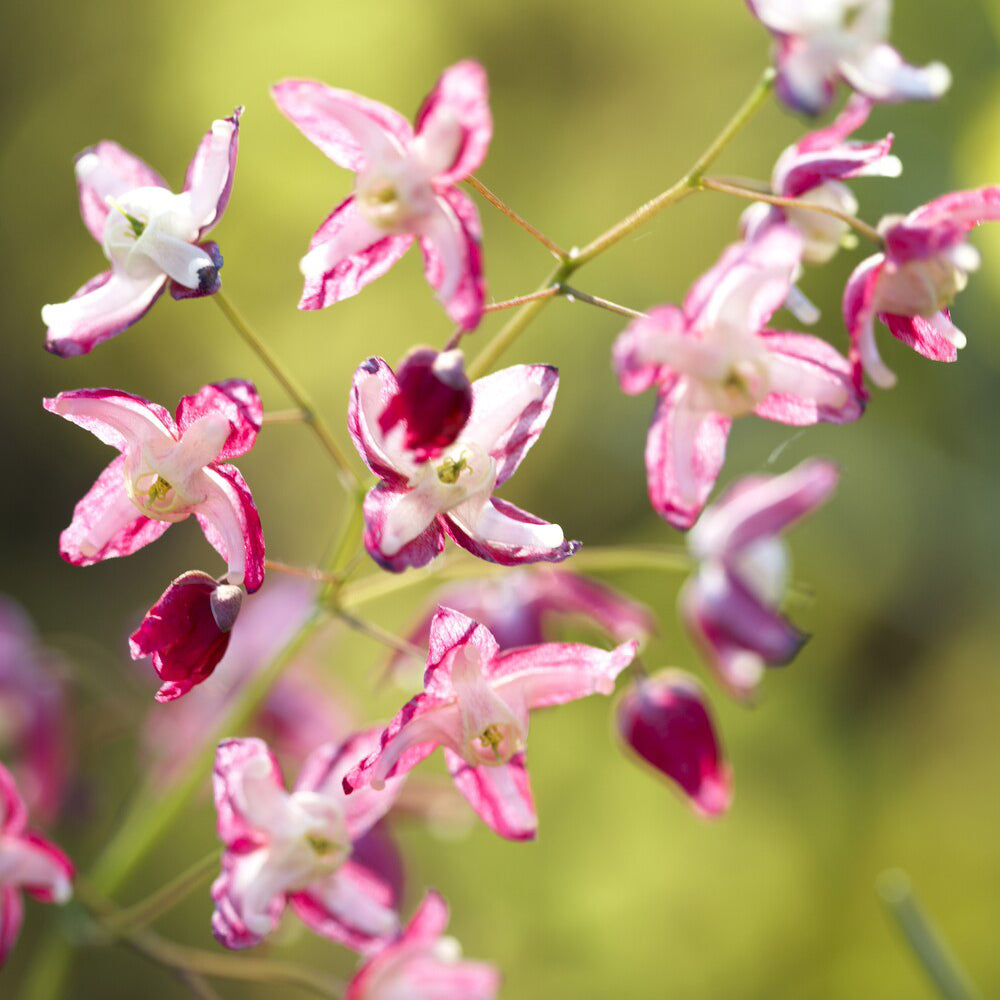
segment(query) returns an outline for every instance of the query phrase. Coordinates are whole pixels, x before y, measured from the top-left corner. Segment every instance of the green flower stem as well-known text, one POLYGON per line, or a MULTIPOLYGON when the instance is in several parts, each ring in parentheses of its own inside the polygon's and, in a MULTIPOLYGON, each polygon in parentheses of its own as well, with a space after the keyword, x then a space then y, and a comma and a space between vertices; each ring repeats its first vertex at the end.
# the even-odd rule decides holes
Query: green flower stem
POLYGON ((468 184, 488 201, 522 228, 543 245, 556 257, 561 260, 567 260, 570 255, 515 212, 475 177, 470 176, 465 179, 468 184))
POLYGON ((563 283, 559 287, 559 293, 571 301, 579 301, 631 318, 645 318, 646 314, 603 298, 589 294, 563 283))
POLYGON ((246 322, 223 292, 219 291, 211 296, 234 329, 257 355, 292 400, 302 412, 302 418, 312 429, 335 463, 342 484, 350 493, 358 489, 360 482, 347 456, 305 391, 272 353, 246 322))

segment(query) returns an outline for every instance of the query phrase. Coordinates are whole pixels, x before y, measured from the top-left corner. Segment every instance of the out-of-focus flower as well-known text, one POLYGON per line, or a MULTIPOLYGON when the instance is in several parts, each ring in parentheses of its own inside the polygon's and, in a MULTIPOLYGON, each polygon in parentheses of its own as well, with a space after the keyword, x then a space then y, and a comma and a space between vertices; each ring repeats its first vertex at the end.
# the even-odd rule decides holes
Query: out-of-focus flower
POLYGON ((219 221, 228 202, 232 186, 238 143, 238 122, 243 108, 237 108, 231 117, 215 120, 200 144, 188 168, 182 193, 174 194, 152 168, 114 142, 103 141, 79 154, 75 166, 83 221, 111 263, 111 268, 90 280, 67 302, 42 307, 42 320, 48 326, 46 348, 63 357, 83 354, 142 318, 168 282, 174 299, 211 295, 221 287, 218 274, 223 262, 217 244, 201 239, 219 221))
POLYGON ((447 904, 437 893, 429 891, 401 936, 387 945, 361 967, 348 985, 344 1000, 470 1000, 494 1000, 499 989, 501 976, 496 968, 486 963, 462 960, 460 945, 454 938, 443 936, 449 917, 447 904))
POLYGON ((628 689, 618 706, 618 729, 623 740, 641 757, 678 784, 697 813, 710 817, 721 814, 728 808, 731 798, 731 772, 723 757, 701 685, 691 676, 679 670, 668 670, 638 680, 628 689))
POLYGON ((225 653, 229 643, 231 630, 238 615, 243 596, 242 587, 221 583, 201 571, 188 571, 173 581, 149 611, 128 642, 133 660, 151 655, 155 670, 164 683, 156 695, 156 701, 164 702, 176 699, 209 677, 225 653))
POLYGON ((943 95, 951 84, 951 73, 940 61, 917 67, 904 62, 899 53, 887 43, 892 0, 747 0, 751 11, 775 36, 775 60, 778 72, 777 90, 785 104, 809 114, 819 114, 833 101, 836 81, 840 78, 859 93, 876 102, 898 102, 912 99, 931 100, 943 95))
POLYGON ((216 938, 228 948, 243 948, 257 944, 275 928, 287 902, 313 930, 359 951, 370 951, 399 932, 392 886, 352 855, 352 846, 392 807, 401 781, 395 781, 383 792, 366 791, 359 799, 345 797, 342 782, 348 765, 377 744, 377 729, 351 737, 341 745, 327 744, 317 749, 305 763, 294 791, 286 793, 278 764, 264 741, 256 738, 225 739, 217 749, 213 783, 218 819, 218 833, 225 846, 221 874, 211 889, 217 907, 211 924, 216 938))
POLYGON ((547 365, 520 365, 498 371, 473 383, 471 414, 454 441, 432 461, 418 462, 404 444, 399 428, 384 434, 379 421, 401 391, 395 374, 382 358, 369 358, 355 372, 348 414, 349 429, 357 449, 373 473, 383 480, 369 492, 364 502, 365 532, 364 543, 371 556, 384 568, 395 572, 426 564, 443 550, 446 535, 479 558, 507 565, 537 561, 560 561, 575 552, 580 543, 566 541, 561 526, 543 521, 492 494, 512 475, 548 420, 558 384, 558 371, 547 365))
POLYGON ((526 770, 525 753, 530 709, 563 703, 595 693, 612 694, 616 676, 632 661, 637 647, 634 640, 608 651, 577 643, 550 643, 502 651, 488 628, 451 609, 439 608, 431 624, 424 690, 404 705, 382 734, 380 746, 345 775, 344 787, 348 792, 369 787, 377 789, 395 775, 406 773, 439 745, 443 747, 447 766, 458 788, 481 817, 496 832, 511 839, 531 839, 538 824, 526 770))
POLYGON ((492 133, 485 72, 478 63, 466 60, 446 69, 418 112, 415 129, 397 111, 371 99, 312 80, 288 79, 275 85, 271 91, 281 111, 315 144, 339 165, 356 173, 354 192, 337 207, 317 230, 300 265, 306 281, 299 308, 317 309, 353 295, 392 266, 417 238, 424 256, 426 277, 452 320, 467 330, 477 326, 482 313, 484 297, 481 256, 481 227, 474 203, 456 185, 475 171, 484 159, 492 133))
POLYGON ((209 542, 228 563, 228 582, 254 592, 261 584, 264 573, 264 542, 259 516, 248 488, 238 469, 224 462, 251 449, 261 425, 262 405, 252 382, 234 379, 205 386, 195 394, 181 397, 174 420, 166 409, 141 397, 109 388, 73 390, 43 401, 44 407, 89 431, 119 452, 76 507, 71 525, 59 537, 62 557, 75 565, 89 565, 108 558, 127 555, 154 541, 172 524, 194 514, 209 542))
POLYGON ((27 809, 10 772, 0 763, 0 968, 16 941, 23 919, 21 889, 46 902, 65 903, 72 894, 73 865, 65 854, 48 840, 26 829, 27 809))
POLYGON ((894 336, 924 356, 938 361, 954 361, 966 341, 965 335, 952 324, 948 307, 967 282, 968 274, 979 266, 979 254, 964 238, 970 229, 982 222, 1000 220, 1000 186, 989 186, 946 194, 918 208, 906 216, 883 217, 878 227, 886 249, 860 263, 848 280, 843 299, 844 319, 851 337, 851 356, 859 389, 865 372, 881 388, 891 388, 897 381, 880 356, 874 339, 874 320, 876 315, 887 325, 894 336))
POLYGON ((647 439, 645 455, 649 495, 654 508, 673 526, 686 530, 694 523, 721 469, 732 418, 749 413, 791 425, 809 425, 818 421, 843 422, 857 419, 863 411, 863 398, 852 382, 849 361, 822 339, 805 334, 765 328, 770 316, 786 299, 800 260, 803 237, 789 225, 773 225, 754 241, 730 245, 716 265, 693 285, 681 309, 668 304, 651 310, 649 316, 634 320, 615 342, 613 360, 623 391, 636 394, 655 384, 659 395, 647 439))
POLYGON ((707 508, 688 536, 688 546, 700 565, 679 596, 682 619, 725 688, 740 698, 750 694, 762 678, 765 666, 783 665, 793 659, 806 639, 777 609, 786 588, 789 558, 786 544, 778 534, 828 500, 838 480, 838 468, 828 461, 811 459, 782 475, 744 477, 729 488, 717 502, 707 508))

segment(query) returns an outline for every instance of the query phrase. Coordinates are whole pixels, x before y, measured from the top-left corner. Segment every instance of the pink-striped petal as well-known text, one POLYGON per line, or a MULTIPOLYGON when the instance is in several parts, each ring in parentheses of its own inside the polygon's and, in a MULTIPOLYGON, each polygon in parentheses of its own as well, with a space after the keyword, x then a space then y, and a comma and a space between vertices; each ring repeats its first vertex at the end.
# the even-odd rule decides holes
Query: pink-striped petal
POLYGON ((850 86, 871 99, 882 102, 900 102, 910 100, 936 100, 950 88, 951 74, 945 65, 939 62, 932 62, 922 68, 906 63, 895 49, 887 44, 878 44, 840 60, 839 67, 844 78, 850 86))
MULTIPOLYGON (((662 386, 661 391, 668 391, 676 377, 672 370, 657 359, 657 346, 665 335, 683 335, 689 332, 684 312, 674 305, 663 305, 649 310, 648 316, 634 319, 617 338, 613 347, 612 358, 613 367, 623 391, 629 394, 639 394, 655 384, 662 386)), ((687 300, 696 302, 699 307, 706 290, 697 286, 705 279, 698 279, 687 300)))
POLYGON ((879 313, 879 318, 887 325, 894 336, 925 357, 935 361, 952 362, 958 360, 958 343, 964 343, 964 336, 951 321, 949 310, 941 310, 930 317, 916 316, 902 316, 889 313, 879 313))
POLYGON ((886 365, 879 354, 874 335, 874 305, 878 282, 886 263, 885 254, 876 254, 861 262, 851 274, 845 286, 842 307, 844 319, 850 338, 850 358, 855 386, 860 392, 864 392, 863 375, 865 371, 873 381, 882 388, 892 388, 897 378, 886 365))
POLYGON ((284 782, 278 762, 264 741, 257 738, 230 738, 220 742, 216 751, 213 774, 213 791, 217 817, 217 833, 226 847, 245 851, 258 845, 261 839, 256 829, 258 816, 248 809, 248 800, 244 786, 250 774, 255 788, 267 790, 267 795, 260 793, 257 797, 263 800, 284 790, 284 782))
POLYGON ((174 443, 176 439, 176 426, 170 414, 165 408, 142 397, 109 387, 66 391, 53 398, 42 399, 44 408, 63 417, 93 434, 104 443, 122 452, 133 449, 140 451, 144 448, 159 450, 174 443))
POLYGON ((197 283, 192 286, 184 284, 172 278, 168 283, 170 294, 174 300, 179 301, 194 298, 199 298, 214 294, 220 290, 221 286, 220 270, 225 262, 217 243, 212 240, 206 240, 199 243, 191 244, 192 249, 188 252, 195 260, 197 283))
POLYGON ((183 191, 189 192, 191 218, 199 226, 199 237, 216 224, 227 206, 232 189, 238 146, 239 119, 243 112, 243 107, 237 107, 231 116, 214 121, 203 138, 187 170, 183 191))
MULTIPOLYGON (((617 640, 642 639, 656 631, 655 617, 646 606, 599 582, 570 571, 539 568, 536 572, 539 583, 539 593, 537 604, 539 611, 583 616, 595 623, 617 640)), ((504 648, 542 641, 540 636, 527 642, 500 642, 504 648)))
MULTIPOLYGON (((885 234, 888 251, 894 254, 896 250, 895 239, 910 225, 927 228, 940 227, 954 227, 964 232, 983 222, 1000 220, 1000 185, 988 185, 982 187, 947 193, 914 210, 902 222, 888 230, 885 234)), ((920 257, 926 253, 917 253, 920 257)))
POLYGON ((277 926, 285 907, 286 897, 279 887, 261 879, 260 874, 267 861, 266 847, 241 853, 223 852, 221 873, 210 888, 215 907, 211 922, 212 935, 224 946, 233 949, 244 949, 258 944, 277 926))
POLYGON ((17 939, 23 920, 23 902, 19 890, 13 886, 7 885, 0 885, 0 970, 17 939))
POLYGON ((428 638, 428 650, 427 665, 424 677, 425 692, 432 697, 443 700, 456 697, 451 678, 454 651, 469 646, 474 650, 482 664, 491 664, 499 651, 499 646, 494 636, 486 626, 449 607, 439 606, 431 619, 428 638))
POLYGON ((389 365, 381 358, 371 357, 358 366, 354 374, 348 409, 348 429, 357 450, 371 471, 392 486, 405 487, 408 476, 406 471, 399 469, 405 456, 392 454, 386 446, 379 424, 380 419, 386 408, 399 391, 398 380, 389 365))
POLYGON ((177 426, 182 433, 199 418, 210 413, 221 413, 230 422, 231 430, 222 449, 215 457, 214 461, 224 462, 247 452, 253 446, 262 423, 263 405, 253 382, 242 379, 230 379, 204 386, 196 393, 182 397, 176 411, 177 426))
POLYGON ((537 831, 537 817, 523 753, 517 753, 505 764, 472 766, 452 750, 445 748, 445 758, 450 773, 460 792, 489 827, 505 838, 519 840, 533 839, 537 831))
POLYGON ((17 886, 43 902, 64 903, 72 896, 73 864, 64 852, 54 844, 37 834, 29 831, 19 836, 0 839, 0 868, 3 872, 3 883, 17 886))
POLYGON ((12 837, 19 836, 23 833, 27 822, 27 810, 26 805, 10 771, 0 762, 0 836, 12 837))
POLYGON ((239 470, 230 465, 214 465, 202 471, 208 494, 194 511, 206 539, 227 562, 229 583, 245 585, 248 594, 256 591, 263 581, 265 569, 265 545, 259 515, 248 487, 239 470))
POLYGON ((445 543, 445 535, 439 519, 433 516, 425 529, 417 529, 406 543, 400 546, 394 544, 391 552, 384 551, 383 547, 387 521, 395 514, 398 506, 408 495, 390 486, 379 484, 368 493, 364 502, 364 519, 365 523, 364 544, 367 551, 380 566, 393 572, 400 572, 410 567, 424 566, 443 551, 445 543))

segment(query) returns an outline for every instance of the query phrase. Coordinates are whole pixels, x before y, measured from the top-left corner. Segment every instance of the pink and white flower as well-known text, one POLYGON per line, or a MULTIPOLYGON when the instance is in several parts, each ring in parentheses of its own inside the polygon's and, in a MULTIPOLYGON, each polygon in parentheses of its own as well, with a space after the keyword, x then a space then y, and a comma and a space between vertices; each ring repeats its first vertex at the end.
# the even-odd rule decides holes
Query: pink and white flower
POLYGON ((496 968, 486 963, 462 960, 460 945, 454 938, 443 936, 449 919, 447 903, 434 891, 427 894, 401 936, 387 945, 364 964, 348 984, 343 1000, 474 1000, 494 1000, 500 987, 500 975, 496 968))
POLYGON ((76 507, 72 522, 59 538, 62 557, 75 565, 90 565, 101 560, 128 555, 158 538, 170 525, 194 514, 209 542, 228 563, 228 582, 254 592, 261 584, 264 573, 264 542, 258 513, 242 474, 226 461, 251 449, 261 425, 262 405, 252 382, 233 379, 207 385, 194 394, 181 397, 174 420, 166 409, 139 396, 108 388, 74 390, 42 401, 45 408, 86 429, 119 452, 76 507))
POLYGON ((774 330, 764 325, 787 297, 800 261, 803 237, 789 225, 772 225, 757 240, 730 245, 718 263, 692 286, 682 308, 666 304, 633 321, 615 342, 613 360, 623 391, 636 394, 655 384, 659 394, 645 448, 649 497, 655 509, 673 526, 685 530, 694 523, 721 469, 732 418, 750 413, 790 425, 809 425, 818 421, 843 422, 857 419, 863 411, 863 398, 852 382, 850 362, 822 339, 802 333, 774 330))
POLYGON ((368 98, 312 80, 290 79, 276 84, 271 91, 281 111, 335 163, 356 173, 354 193, 340 203, 318 229, 300 266, 306 281, 299 309, 318 309, 350 296, 387 271, 404 253, 417 238, 425 259, 425 275, 451 319, 466 330, 478 325, 485 300, 481 256, 481 229, 476 206, 456 185, 480 167, 493 133, 485 72, 477 62, 466 60, 446 69, 418 112, 415 128, 395 110, 368 98))
POLYGON ((549 643, 501 651, 492 633, 484 626, 450 608, 439 608, 432 622, 423 691, 405 704, 381 735, 380 746, 344 776, 344 791, 381 787, 394 776, 404 774, 441 745, 453 781, 483 820, 500 835, 513 839, 529 839, 535 836, 537 820, 526 769, 525 754, 530 709, 568 702, 595 693, 611 695, 617 675, 633 660, 637 645, 634 639, 609 651, 578 643, 549 643))
POLYGON ((778 534, 822 504, 831 496, 838 479, 838 468, 829 462, 812 458, 781 476, 747 476, 730 487, 701 517, 688 536, 688 547, 699 563, 696 573, 687 581, 680 595, 681 617, 722 684, 736 697, 747 697, 761 680, 765 667, 789 663, 807 639, 777 610, 787 584, 789 558, 786 544, 778 534))
POLYGON ((378 874, 351 856, 353 845, 392 807, 402 781, 393 781, 384 792, 366 791, 359 797, 347 798, 341 785, 349 764, 377 745, 377 729, 353 736, 340 745, 324 744, 305 763, 293 792, 286 792, 278 763, 264 741, 254 738, 226 739, 217 748, 213 782, 220 838, 225 846, 221 873, 211 888, 216 907, 212 923, 214 936, 228 948, 254 946, 275 929, 287 902, 314 931, 359 951, 371 951, 399 932, 393 887, 378 874))
POLYGON ((478 557, 506 565, 538 561, 561 561, 577 550, 579 543, 566 540, 561 527, 544 521, 493 494, 514 472, 548 421, 558 384, 557 369, 543 365, 519 365, 491 374, 473 383, 471 414, 452 443, 431 460, 419 462, 407 445, 401 424, 384 433, 381 420, 401 391, 395 374, 382 358, 369 358, 355 372, 348 414, 349 431, 359 452, 372 472, 383 480, 368 493, 364 505, 366 549, 381 566, 394 572, 426 564, 443 550, 446 535, 478 557))
POLYGON ((72 894, 73 865, 66 855, 50 841, 27 829, 27 809, 10 772, 0 763, 0 968, 16 941, 23 919, 22 890, 45 902, 66 903, 72 894))
POLYGON ((912 99, 931 100, 941 97, 950 86, 951 76, 946 66, 936 61, 920 68, 904 62, 899 53, 886 42, 891 11, 891 0, 748 0, 749 9, 771 32, 775 39, 775 59, 778 72, 777 91, 786 104, 809 114, 818 114, 832 102, 838 78, 859 93, 876 102, 898 102, 912 99))
POLYGON ((215 120, 200 144, 188 168, 183 189, 179 194, 172 193, 158 173, 115 142, 103 141, 81 152, 75 164, 83 221, 112 266, 89 281, 67 302, 43 306, 42 319, 48 328, 46 348, 57 355, 70 356, 88 353, 99 343, 123 331, 145 314, 169 282, 174 299, 211 295, 221 287, 218 274, 223 262, 217 244, 202 239, 220 220, 231 194, 238 142, 238 123, 243 108, 237 108, 231 117, 215 120))
POLYGON ((982 222, 1000 220, 1000 186, 989 186, 946 194, 918 208, 906 216, 883 217, 878 228, 886 249, 860 263, 848 280, 843 299, 844 318, 851 338, 851 356, 859 389, 865 372, 881 388, 891 388, 897 379, 882 360, 874 340, 874 320, 877 314, 896 338, 931 360, 956 361, 957 351, 966 345, 966 337, 951 321, 949 307, 955 296, 966 286, 968 274, 979 266, 979 253, 964 240, 969 230, 982 222))

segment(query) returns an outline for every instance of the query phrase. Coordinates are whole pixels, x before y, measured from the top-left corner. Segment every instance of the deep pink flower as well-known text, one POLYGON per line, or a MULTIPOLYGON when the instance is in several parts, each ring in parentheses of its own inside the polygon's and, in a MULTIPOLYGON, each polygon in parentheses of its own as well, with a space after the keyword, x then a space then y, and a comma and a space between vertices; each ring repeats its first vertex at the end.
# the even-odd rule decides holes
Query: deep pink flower
POLYGON ((305 763, 294 791, 286 793, 278 764, 264 741, 254 738, 224 739, 217 750, 213 782, 218 819, 218 833, 225 846, 221 874, 211 888, 216 907, 212 923, 214 936, 228 948, 245 948, 256 944, 274 930, 287 902, 314 931, 361 951, 371 950, 398 934, 399 926, 392 887, 377 873, 352 857, 352 847, 392 806, 402 781, 393 781, 384 792, 366 791, 358 798, 346 798, 341 784, 348 765, 377 744, 377 729, 351 737, 341 745, 327 744, 318 748, 305 763))
POLYGON ((859 389, 865 372, 881 388, 893 387, 896 379, 879 355, 874 339, 874 320, 876 315, 887 325, 894 336, 924 356, 938 361, 954 361, 966 341, 965 335, 952 324, 948 307, 967 282, 969 273, 979 266, 979 254, 964 238, 970 229, 982 222, 1000 220, 1000 186, 989 186, 946 194, 904 216, 886 216, 877 227, 884 238, 885 250, 861 262, 847 281, 843 301, 844 319, 851 337, 851 356, 859 389))
POLYGON ((26 829, 27 809, 7 768, 0 764, 0 968, 16 941, 23 919, 22 889, 40 900, 61 904, 66 902, 72 894, 73 865, 64 853, 48 840, 26 829))
POLYGON ((406 773, 439 745, 443 747, 447 766, 458 788, 481 817, 496 832, 511 839, 531 839, 538 825, 524 760, 530 709, 563 703, 595 693, 612 694, 615 678, 633 659, 637 645, 634 639, 609 652, 580 643, 549 643, 502 651, 488 628, 449 608, 439 608, 431 624, 424 690, 404 705, 382 734, 380 747, 347 773, 343 786, 348 792, 370 786, 377 789, 393 776, 406 773))
POLYGON ((716 503, 706 509, 688 536, 688 547, 699 563, 696 573, 687 581, 680 595, 681 617, 715 673, 731 693, 741 698, 751 693, 761 679, 765 666, 786 664, 793 658, 807 639, 777 610, 787 585, 788 550, 779 533, 826 502, 836 485, 839 470, 830 462, 812 458, 781 476, 747 476, 730 487, 716 503))
POLYGON ((943 64, 935 62, 921 68, 905 63, 897 51, 886 43, 892 0, 747 0, 751 11, 774 35, 779 94, 787 105, 810 114, 819 114, 833 101, 836 81, 840 78, 856 91, 876 102, 898 102, 913 99, 931 100, 942 96, 951 84, 951 74, 943 64))
POLYGON ((264 542, 257 510, 243 477, 234 466, 222 463, 251 449, 261 424, 262 406, 254 385, 246 380, 233 379, 211 384, 179 401, 175 421, 164 408, 139 396, 108 388, 84 389, 60 393, 57 397, 43 400, 45 408, 81 426, 120 452, 75 508, 73 520, 59 540, 62 557, 75 565, 89 565, 101 560, 130 554, 159 537, 171 524, 194 514, 209 542, 228 563, 228 582, 255 592, 264 576, 264 542))
POLYGON ((803 333, 773 330, 764 325, 788 295, 800 258, 803 237, 789 225, 773 225, 754 242, 731 244, 718 263, 692 286, 682 308, 669 305, 651 309, 649 316, 633 321, 615 343, 613 360, 623 391, 636 394, 655 384, 659 394, 645 448, 649 496, 654 507, 670 524, 685 530, 694 523, 721 469, 732 418, 749 412, 790 425, 809 425, 818 421, 843 422, 859 418, 864 400, 852 382, 849 362, 825 341, 803 333))
POLYGON ((679 670, 668 670, 639 680, 629 688, 618 706, 618 727, 621 737, 637 754, 672 780, 682 789, 694 809, 700 814, 711 817, 727 811, 731 798, 731 772, 724 759, 701 685, 691 676, 679 670))
POLYGON ((447 904, 437 893, 429 891, 400 937, 386 946, 364 964, 348 984, 343 1000, 474 1000, 494 1000, 500 987, 500 974, 494 967, 485 963, 462 960, 460 947, 455 939, 443 936, 449 919, 447 904))
POLYGON ((174 299, 212 294, 220 288, 218 272, 224 261, 215 242, 202 242, 202 237, 217 224, 228 202, 232 186, 238 143, 238 122, 243 108, 237 108, 231 117, 215 120, 200 144, 188 168, 182 193, 174 194, 152 168, 114 142, 103 141, 79 154, 75 166, 83 221, 113 266, 86 283, 68 302, 43 306, 42 319, 48 328, 46 348, 64 357, 83 354, 142 318, 168 282, 174 299))
POLYGON ((476 327, 482 314, 484 295, 481 259, 481 228, 475 205, 456 185, 478 168, 485 156, 492 133, 485 72, 477 62, 466 60, 446 69, 417 114, 415 129, 398 112, 374 100, 312 80, 292 79, 277 83, 271 91, 281 111, 334 162, 356 173, 355 189, 319 227, 301 264, 305 285, 299 308, 317 309, 356 294, 362 287, 386 272, 417 238, 425 259, 425 275, 451 318, 464 329, 476 327))
POLYGON ((580 543, 566 541, 562 529, 493 496, 493 491, 512 475, 548 420, 559 380, 556 369, 542 365, 518 365, 492 374, 472 383, 472 412, 456 439, 433 461, 418 462, 405 446, 404 435, 397 426, 384 435, 379 421, 401 391, 396 377, 384 360, 370 357, 355 373, 348 415, 349 430, 360 455, 382 481, 370 491, 364 503, 365 547, 383 568, 396 572, 426 564, 443 550, 446 535, 478 557, 507 565, 537 561, 560 561, 575 552, 580 543))

